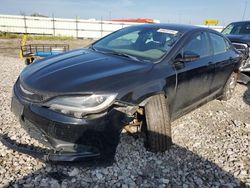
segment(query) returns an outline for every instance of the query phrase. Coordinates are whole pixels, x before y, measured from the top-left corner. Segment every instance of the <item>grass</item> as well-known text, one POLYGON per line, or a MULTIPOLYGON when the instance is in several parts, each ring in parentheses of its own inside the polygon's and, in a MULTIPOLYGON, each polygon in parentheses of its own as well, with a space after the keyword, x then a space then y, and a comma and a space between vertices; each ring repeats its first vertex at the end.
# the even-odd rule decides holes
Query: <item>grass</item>
MULTIPOLYGON (((58 36, 42 35, 27 35, 27 39, 30 40, 65 40, 63 41, 70 40, 74 40, 74 38, 73 37, 65 36, 58 36)), ((6 33, 1 33, 0 31, 0 39, 22 39, 23 35, 24 34, 20 34, 6 33)))

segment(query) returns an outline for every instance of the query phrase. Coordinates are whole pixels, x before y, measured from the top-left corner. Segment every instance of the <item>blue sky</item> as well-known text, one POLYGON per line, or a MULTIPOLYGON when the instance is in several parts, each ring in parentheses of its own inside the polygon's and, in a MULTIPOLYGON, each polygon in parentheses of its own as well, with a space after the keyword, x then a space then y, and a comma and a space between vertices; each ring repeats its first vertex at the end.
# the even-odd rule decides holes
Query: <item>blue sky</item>
POLYGON ((191 24, 201 24, 205 21, 203 20, 212 19, 220 20, 220 25, 225 25, 232 21, 242 20, 245 5, 247 1, 247 8, 245 16, 245 19, 250 20, 250 0, 171 0, 127 0, 0 0, 1 5, 0 8, 0 14, 19 14, 23 12, 27 15, 36 12, 49 16, 55 15, 55 17, 75 18, 77 16, 83 19, 95 18, 98 19, 109 19, 110 16, 113 19, 144 18, 149 18, 158 19, 162 22, 171 22, 191 24))

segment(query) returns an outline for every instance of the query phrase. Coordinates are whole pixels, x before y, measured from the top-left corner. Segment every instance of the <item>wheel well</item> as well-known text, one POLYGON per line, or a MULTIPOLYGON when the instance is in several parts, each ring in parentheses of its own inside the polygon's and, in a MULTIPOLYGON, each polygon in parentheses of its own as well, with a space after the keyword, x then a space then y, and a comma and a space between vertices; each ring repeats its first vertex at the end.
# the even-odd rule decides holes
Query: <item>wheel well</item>
POLYGON ((152 95, 151 95, 142 101, 138 106, 139 107, 134 114, 134 119, 125 126, 124 128, 128 133, 132 134, 138 132, 145 132, 146 128, 145 113, 145 107, 148 102, 152 96, 153 98, 154 96, 163 94, 165 97, 166 98, 168 97, 162 92, 158 92, 160 93, 155 93, 152 95))
POLYGON ((166 99, 167 97, 167 96, 162 90, 161 92, 155 93, 154 93, 146 98, 141 102, 140 103, 138 106, 141 107, 145 107, 145 106, 152 96, 153 97, 157 95, 161 95, 161 94, 165 96, 166 99))

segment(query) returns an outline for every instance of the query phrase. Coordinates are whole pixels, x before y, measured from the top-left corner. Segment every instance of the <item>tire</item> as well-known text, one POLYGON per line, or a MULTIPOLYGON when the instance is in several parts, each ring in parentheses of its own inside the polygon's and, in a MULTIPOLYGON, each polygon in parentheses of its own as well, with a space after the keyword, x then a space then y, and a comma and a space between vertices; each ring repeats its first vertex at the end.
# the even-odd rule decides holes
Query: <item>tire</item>
POLYGON ((25 64, 28 65, 29 65, 35 61, 35 58, 31 57, 33 58, 26 58, 25 60, 25 64))
POLYGON ((237 82, 238 75, 237 73, 233 72, 227 81, 225 87, 224 86, 222 97, 219 99, 225 101, 229 100, 232 96, 234 92, 237 82))
POLYGON ((25 64, 28 65, 30 64, 30 59, 25 59, 25 64))
POLYGON ((171 147, 172 143, 171 134, 171 126, 169 112, 167 103, 166 99, 164 95, 158 95, 151 97, 145 107, 146 130, 146 146, 149 151, 156 152, 163 152, 171 147))

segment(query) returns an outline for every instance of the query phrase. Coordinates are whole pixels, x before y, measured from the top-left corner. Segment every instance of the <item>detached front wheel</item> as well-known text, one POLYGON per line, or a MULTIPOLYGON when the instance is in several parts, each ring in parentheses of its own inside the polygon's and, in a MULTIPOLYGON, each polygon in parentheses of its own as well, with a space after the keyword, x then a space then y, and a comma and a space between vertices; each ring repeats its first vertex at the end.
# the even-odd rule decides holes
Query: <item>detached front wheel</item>
POLYGON ((169 112, 167 101, 164 95, 157 95, 152 97, 151 97, 145 107, 146 130, 146 145, 148 149, 149 150, 153 152, 162 152, 168 149, 169 149, 172 144, 171 133, 171 126, 169 112))

